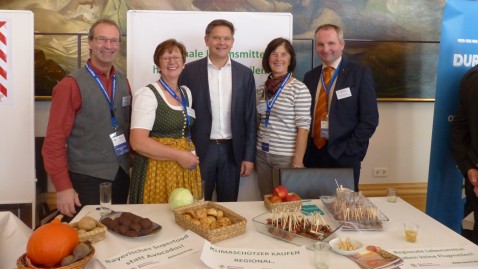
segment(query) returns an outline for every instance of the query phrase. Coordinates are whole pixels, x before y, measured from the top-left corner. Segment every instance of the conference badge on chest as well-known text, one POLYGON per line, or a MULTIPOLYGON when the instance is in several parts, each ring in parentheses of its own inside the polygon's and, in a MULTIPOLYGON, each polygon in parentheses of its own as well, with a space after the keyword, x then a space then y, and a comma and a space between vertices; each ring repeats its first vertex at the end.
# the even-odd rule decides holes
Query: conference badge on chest
POLYGON ((268 132, 267 131, 262 135, 262 139, 261 146, 262 151, 267 152, 269 152, 269 148, 270 136, 268 132))
POLYGON ((113 144, 115 151, 116 156, 120 156, 128 152, 129 152, 129 147, 127 141, 123 132, 119 131, 118 131, 111 134, 110 133, 110 138, 113 144))
POLYGON ((328 117, 322 117, 321 120, 320 124, 321 126, 320 133, 320 137, 327 139, 329 138, 329 124, 328 117))

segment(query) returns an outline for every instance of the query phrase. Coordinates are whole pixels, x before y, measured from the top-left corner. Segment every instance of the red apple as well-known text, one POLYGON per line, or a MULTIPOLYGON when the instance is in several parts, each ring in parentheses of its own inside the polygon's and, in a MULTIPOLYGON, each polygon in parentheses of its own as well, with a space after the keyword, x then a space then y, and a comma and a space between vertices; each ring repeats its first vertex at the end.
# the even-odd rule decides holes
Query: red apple
POLYGON ((298 195, 294 194, 290 194, 292 195, 288 195, 284 200, 285 202, 296 201, 301 200, 301 199, 298 195))
POLYGON ((278 196, 282 199, 286 198, 288 195, 288 190, 285 186, 281 185, 277 185, 273 190, 273 194, 278 196))
POLYGON ((269 197, 269 201, 272 203, 278 203, 282 202, 282 198, 280 198, 280 197, 276 195, 273 195, 269 197))

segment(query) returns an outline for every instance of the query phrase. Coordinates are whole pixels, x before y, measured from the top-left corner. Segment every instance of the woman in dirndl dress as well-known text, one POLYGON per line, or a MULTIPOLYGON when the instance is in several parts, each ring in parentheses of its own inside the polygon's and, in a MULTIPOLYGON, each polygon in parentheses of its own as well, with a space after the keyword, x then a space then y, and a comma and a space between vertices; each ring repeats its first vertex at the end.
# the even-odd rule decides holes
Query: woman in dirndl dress
MULTIPOLYGON (((195 118, 192 102, 191 92, 187 87, 178 85, 178 79, 184 67, 186 58, 186 51, 185 46, 172 38, 159 44, 156 48, 153 59, 161 77, 158 81, 136 90, 133 95, 130 141, 131 146, 135 153, 132 172, 129 202, 133 204, 150 203, 167 203, 170 192, 176 188, 183 187, 201 195, 201 178, 199 168, 199 160, 195 153, 194 146, 191 140, 190 130, 195 118)), ((198 200, 203 197, 194 197, 198 200)))

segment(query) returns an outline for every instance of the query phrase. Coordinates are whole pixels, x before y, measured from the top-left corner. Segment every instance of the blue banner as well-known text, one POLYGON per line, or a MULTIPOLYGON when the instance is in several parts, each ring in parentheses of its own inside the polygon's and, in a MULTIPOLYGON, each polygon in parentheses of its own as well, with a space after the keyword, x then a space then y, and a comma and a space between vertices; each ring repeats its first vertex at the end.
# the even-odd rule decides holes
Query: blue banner
POLYGON ((462 196, 463 177, 457 168, 450 149, 450 131, 452 118, 457 109, 459 94, 459 84, 464 74, 472 67, 478 63, 478 15, 478 2, 470 0, 448 0, 445 7, 443 17, 437 73, 437 82, 430 161, 426 213, 432 217, 455 231, 460 232, 463 215, 464 200, 462 196))

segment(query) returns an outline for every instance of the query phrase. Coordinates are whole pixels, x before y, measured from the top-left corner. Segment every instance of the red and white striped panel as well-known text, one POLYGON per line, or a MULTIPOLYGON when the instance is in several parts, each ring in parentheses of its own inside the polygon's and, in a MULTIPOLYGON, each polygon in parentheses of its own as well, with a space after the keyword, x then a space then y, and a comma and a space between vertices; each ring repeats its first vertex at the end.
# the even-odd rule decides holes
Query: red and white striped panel
POLYGON ((7 58, 8 49, 7 45, 8 45, 7 41, 8 31, 8 25, 6 21, 0 21, 0 102, 5 101, 6 101, 7 97, 8 97, 7 78, 7 73, 8 67, 7 58))

